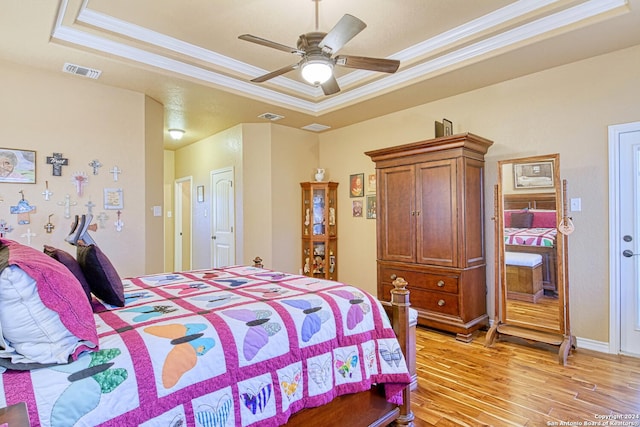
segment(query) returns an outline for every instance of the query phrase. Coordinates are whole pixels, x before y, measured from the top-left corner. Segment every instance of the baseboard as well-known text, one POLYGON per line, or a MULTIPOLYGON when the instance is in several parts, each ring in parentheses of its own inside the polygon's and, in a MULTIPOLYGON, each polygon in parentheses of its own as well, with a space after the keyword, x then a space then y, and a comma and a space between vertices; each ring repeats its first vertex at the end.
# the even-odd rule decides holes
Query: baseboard
POLYGON ((576 337, 576 344, 578 349, 585 349, 599 352, 604 353, 610 353, 609 344, 608 342, 603 342, 589 339, 585 338, 576 337))

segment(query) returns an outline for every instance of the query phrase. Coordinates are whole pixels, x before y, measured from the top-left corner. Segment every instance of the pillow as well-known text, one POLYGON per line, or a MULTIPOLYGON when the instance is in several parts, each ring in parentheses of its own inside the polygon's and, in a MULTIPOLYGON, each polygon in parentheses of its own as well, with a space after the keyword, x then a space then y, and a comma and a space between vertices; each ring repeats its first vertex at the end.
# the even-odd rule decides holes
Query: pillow
POLYGON ((121 279, 111 262, 103 252, 94 244, 88 245, 84 245, 79 242, 77 246, 77 259, 86 278, 92 293, 105 303, 123 308, 125 302, 124 297, 124 287, 121 279))
POLYGON ((534 214, 530 212, 520 212, 516 213, 512 213, 511 215, 510 228, 531 228, 534 214))
POLYGON ((534 216, 532 223, 532 228, 556 228, 556 210, 550 211, 545 211, 531 210, 534 216))
POLYGON ((77 260, 69 253, 48 245, 44 245, 44 253, 61 263, 71 271, 73 275, 77 278, 86 294, 88 301, 91 302, 91 291, 88 283, 77 260))
POLYGON ((0 239, 0 343, 0 357, 5 358, 3 366, 11 368, 12 363, 18 365, 22 369, 30 363, 40 364, 63 363, 76 359, 81 352, 98 348, 98 340, 95 322, 91 307, 79 282, 65 266, 41 252, 32 248, 7 239, 0 239))

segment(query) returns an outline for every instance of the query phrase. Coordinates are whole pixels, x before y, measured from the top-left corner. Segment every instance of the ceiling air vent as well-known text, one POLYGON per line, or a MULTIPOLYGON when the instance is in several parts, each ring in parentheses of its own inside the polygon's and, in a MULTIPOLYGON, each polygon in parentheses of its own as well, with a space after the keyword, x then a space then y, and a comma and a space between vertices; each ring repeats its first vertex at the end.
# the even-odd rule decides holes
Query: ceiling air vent
POLYGON ((260 115, 257 117, 272 121, 276 121, 281 119, 285 117, 284 116, 273 113, 268 113, 268 112, 260 115))
POLYGON ((100 76, 102 71, 69 63, 65 63, 63 67, 64 72, 94 79, 98 79, 100 76))
POLYGON ((317 132, 323 131, 327 129, 330 129, 330 126, 323 125, 321 124, 314 123, 303 127, 302 128, 303 130, 307 130, 317 132))

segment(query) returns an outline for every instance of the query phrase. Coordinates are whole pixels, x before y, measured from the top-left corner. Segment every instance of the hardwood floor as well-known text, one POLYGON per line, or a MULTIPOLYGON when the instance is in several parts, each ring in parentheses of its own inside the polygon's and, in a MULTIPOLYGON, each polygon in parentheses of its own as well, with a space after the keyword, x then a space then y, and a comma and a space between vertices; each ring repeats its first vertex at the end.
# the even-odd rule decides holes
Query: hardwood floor
POLYGON ((456 341, 453 335, 417 327, 417 355, 418 389, 412 395, 412 407, 415 417, 415 426, 538 426, 561 425, 617 425, 640 426, 640 358, 610 355, 578 348, 571 353, 565 367, 557 362, 556 348, 530 344, 514 339, 499 339, 492 348, 484 348, 485 331, 477 331, 471 344, 456 341), (603 417, 607 415, 629 417, 612 419, 609 423, 603 417))

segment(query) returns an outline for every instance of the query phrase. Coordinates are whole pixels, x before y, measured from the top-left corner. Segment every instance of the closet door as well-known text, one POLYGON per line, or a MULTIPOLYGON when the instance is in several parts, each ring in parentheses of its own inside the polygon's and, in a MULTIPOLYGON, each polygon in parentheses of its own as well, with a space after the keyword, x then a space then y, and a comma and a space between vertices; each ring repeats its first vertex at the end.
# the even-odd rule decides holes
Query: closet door
POLYGON ((378 169, 377 183, 378 189, 378 212, 377 216, 378 238, 378 259, 389 261, 415 262, 415 178, 414 167, 410 165, 378 169))
POLYGON ((449 267, 458 267, 458 225, 457 188, 456 184, 457 170, 455 159, 445 159, 416 165, 416 198, 417 210, 416 214, 417 222, 417 263, 449 267))

